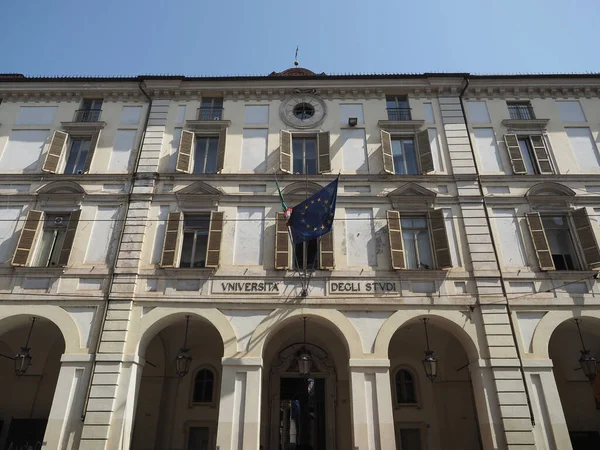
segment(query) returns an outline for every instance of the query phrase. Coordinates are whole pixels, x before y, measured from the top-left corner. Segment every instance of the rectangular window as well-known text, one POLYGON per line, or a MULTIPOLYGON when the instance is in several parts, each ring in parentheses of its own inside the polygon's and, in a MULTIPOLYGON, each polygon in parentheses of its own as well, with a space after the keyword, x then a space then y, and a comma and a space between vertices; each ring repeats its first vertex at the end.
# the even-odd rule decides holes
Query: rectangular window
POLYGON ((368 173, 368 164, 365 134, 365 129, 342 129, 340 135, 342 155, 343 157, 343 169, 345 172, 368 173))
POLYGON ((482 172, 503 172, 503 168, 501 159, 493 128, 474 128, 473 132, 475 139, 475 143, 478 151, 482 172))
POLYGON ((96 122, 100 120, 103 101, 102 99, 84 99, 79 110, 77 110, 74 118, 74 122, 96 122))
POLYGON ((292 140, 293 162, 293 173, 298 174, 303 174, 314 175, 318 173, 317 168, 317 140, 313 137, 298 137, 294 136, 292 140))
POLYGON ((417 428, 404 428, 399 430, 400 444, 400 450, 422 450, 421 435, 421 430, 417 428))
POLYGON ((318 238, 307 242, 295 244, 293 259, 293 265, 294 269, 306 270, 315 270, 319 269, 319 251, 318 238))
POLYGON ((551 216, 542 216, 542 222, 554 264, 556 270, 578 270, 579 266, 575 250, 574 243, 571 233, 567 216, 563 215, 555 215, 551 216))
POLYGON ((246 105, 245 107, 244 124, 269 124, 269 105, 246 105))
POLYGON ((263 242, 264 222, 265 212, 264 207, 237 207, 237 213, 235 231, 234 256, 234 264, 239 265, 261 265, 263 262, 263 242))
POLYGON ((70 215, 69 213, 59 213, 55 214, 47 214, 45 218, 39 243, 35 266, 40 267, 53 267, 58 265, 63 246, 67 232, 70 215))
POLYGON ((467 107, 468 115, 469 119, 472 124, 487 124, 491 122, 487 107, 486 101, 467 101, 467 107))
POLYGON ((83 173, 85 163, 91 143, 91 138, 87 138, 83 139, 72 139, 71 142, 64 173, 67 174, 79 174, 83 173))
POLYGON ((16 125, 52 125, 56 114, 57 108, 56 106, 48 106, 40 107, 24 106, 20 108, 18 116, 17 115, 16 125))
POLYGON ((406 269, 429 269, 434 267, 427 216, 423 215, 415 216, 408 216, 402 215, 401 219, 402 235, 404 247, 406 264, 406 269))
POLYGON ((583 128, 566 128, 566 132, 573 152, 579 168, 583 172, 600 172, 600 161, 597 149, 592 136, 590 129, 581 127, 583 128))
POLYGON ((530 120, 535 119, 535 115, 532 107, 530 102, 507 102, 507 106, 509 111, 510 119, 515 120, 530 120))
POLYGON ((217 120, 221 120, 223 111, 223 99, 219 98, 203 97, 202 100, 201 105, 198 111, 198 120, 208 121, 217 120))
POLYGON ((433 107, 432 103, 424 103, 424 109, 425 119, 426 123, 431 124, 435 124, 435 119, 434 114, 433 107))
POLYGON ((203 268, 206 264, 206 254, 210 221, 210 214, 185 214, 183 228, 183 241, 180 264, 180 268, 203 268))
POLYGON ((521 152, 522 157, 524 162, 527 174, 536 174, 537 172, 534 160, 533 148, 529 138, 527 137, 519 137, 518 141, 521 152))
POLYGON ((10 135, 6 146, 0 159, 0 170, 21 170, 29 172, 35 171, 39 169, 39 160, 49 133, 49 130, 13 130, 10 135))
POLYGON ((580 103, 579 101, 557 101, 556 103, 558 107, 560 116, 563 122, 568 122, 572 123, 577 122, 586 122, 586 119, 580 103))
POLYGON ((210 173, 217 173, 217 156, 219 137, 217 136, 196 136, 196 145, 194 155, 194 164, 193 173, 197 174, 210 173))
POLYGON ((403 95, 393 95, 391 96, 386 96, 386 105, 388 116, 388 120, 395 121, 405 121, 412 120, 411 113, 407 96, 403 95))
POLYGON ((141 113, 142 107, 138 106, 124 106, 122 112, 120 124, 129 125, 135 125, 139 124, 141 113))
POLYGON ((242 139, 242 151, 240 169, 241 171, 259 173, 264 173, 266 170, 267 145, 268 133, 268 129, 244 129, 242 139))
POLYGON ((392 153, 394 164, 395 174, 406 175, 415 175, 420 173, 418 167, 417 157, 413 138, 394 138, 392 141, 392 153))
POLYGON ((342 126, 348 126, 348 120, 351 116, 357 118, 357 124, 360 125, 364 124, 363 104, 340 104, 340 117, 342 126))
POLYGON ((189 430, 187 450, 209 450, 210 440, 210 432, 208 427, 191 427, 189 430))
POLYGON ((174 123, 178 124, 182 124, 185 122, 186 106, 187 105, 179 105, 177 108, 176 122, 174 123))

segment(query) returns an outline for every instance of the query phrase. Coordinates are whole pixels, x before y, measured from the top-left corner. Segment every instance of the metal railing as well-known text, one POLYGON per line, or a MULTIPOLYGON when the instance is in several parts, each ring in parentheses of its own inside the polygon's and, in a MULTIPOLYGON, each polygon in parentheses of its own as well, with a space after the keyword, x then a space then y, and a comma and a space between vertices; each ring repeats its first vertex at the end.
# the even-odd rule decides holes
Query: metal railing
POLYGON ((199 107, 197 114, 197 120, 206 121, 218 120, 222 120, 223 114, 223 107, 199 107))
POLYGON ((518 105, 515 104, 511 105, 509 103, 508 108, 511 120, 530 120, 535 119, 533 108, 529 105, 522 104, 518 105))
POLYGON ((80 109, 75 112, 74 118, 74 122, 96 122, 100 121, 102 110, 98 109, 80 109))
POLYGON ((412 120, 411 113, 411 108, 387 108, 388 120, 395 121, 408 121, 412 120))

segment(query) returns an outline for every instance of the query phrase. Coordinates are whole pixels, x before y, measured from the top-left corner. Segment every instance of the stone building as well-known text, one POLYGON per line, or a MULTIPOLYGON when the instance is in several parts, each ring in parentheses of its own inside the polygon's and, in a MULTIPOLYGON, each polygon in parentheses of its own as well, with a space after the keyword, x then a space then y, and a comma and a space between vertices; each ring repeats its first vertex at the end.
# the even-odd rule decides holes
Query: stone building
POLYGON ((600 75, 472 76, 468 74, 366 75, 330 76, 297 67, 261 77, 142 76, 127 78, 32 78, 14 74, 0 76, 0 450, 19 448, 25 444, 52 449, 303 450, 567 449, 600 448, 600 381, 593 380, 600 351, 599 251, 600 183, 600 75), (333 232, 317 240, 294 246, 289 239, 275 181, 276 174, 287 204, 294 206, 340 175, 333 232))

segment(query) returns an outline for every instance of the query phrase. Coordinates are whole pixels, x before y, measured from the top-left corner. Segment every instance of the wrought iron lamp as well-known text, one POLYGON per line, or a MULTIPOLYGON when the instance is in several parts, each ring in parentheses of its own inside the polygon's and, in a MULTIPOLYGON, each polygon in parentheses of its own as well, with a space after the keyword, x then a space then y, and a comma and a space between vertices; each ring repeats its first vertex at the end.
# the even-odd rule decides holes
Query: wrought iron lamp
POLYGON ((303 344, 297 355, 297 359, 299 372, 302 376, 306 377, 310 374, 310 370, 312 365, 312 358, 310 353, 306 347, 306 324, 307 318, 303 316, 303 344))
POLYGON ((24 375, 28 369, 31 363, 32 357, 30 353, 31 348, 29 347, 29 343, 32 332, 35 322, 37 318, 32 316, 31 321, 32 321, 31 325, 25 345, 20 349, 19 353, 15 356, 14 360, 15 366, 15 374, 18 376, 24 375))
POLYGON ((582 370, 584 374, 591 383, 596 379, 597 375, 597 364, 596 360, 592 355, 590 350, 586 349, 585 345, 580 328, 581 319, 574 319, 577 326, 578 332, 581 342, 582 346, 581 355, 579 359, 579 363, 582 370))
POLYGON ((433 382, 437 376, 438 362, 437 358, 434 355, 434 351, 431 350, 430 347, 428 335, 427 323, 429 319, 424 317, 422 320, 424 324, 426 341, 426 346, 425 357, 422 361, 425 372, 428 379, 433 382))
POLYGON ((187 342, 189 322, 190 317, 188 314, 186 317, 186 324, 184 341, 183 346, 178 353, 176 357, 176 374, 180 377, 184 377, 189 371, 192 360, 192 358, 189 354, 189 350, 187 347, 187 342))

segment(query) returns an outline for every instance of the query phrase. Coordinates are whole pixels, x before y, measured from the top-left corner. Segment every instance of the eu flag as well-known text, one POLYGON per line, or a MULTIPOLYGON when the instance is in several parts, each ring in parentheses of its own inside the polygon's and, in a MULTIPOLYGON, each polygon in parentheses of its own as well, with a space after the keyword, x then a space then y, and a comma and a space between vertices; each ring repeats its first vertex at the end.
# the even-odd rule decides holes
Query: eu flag
POLYGON ((290 227, 292 238, 294 244, 305 242, 315 239, 331 231, 334 218, 337 194, 338 182, 338 178, 292 209, 292 213, 288 223, 290 227))

